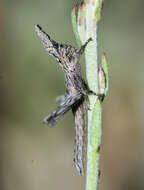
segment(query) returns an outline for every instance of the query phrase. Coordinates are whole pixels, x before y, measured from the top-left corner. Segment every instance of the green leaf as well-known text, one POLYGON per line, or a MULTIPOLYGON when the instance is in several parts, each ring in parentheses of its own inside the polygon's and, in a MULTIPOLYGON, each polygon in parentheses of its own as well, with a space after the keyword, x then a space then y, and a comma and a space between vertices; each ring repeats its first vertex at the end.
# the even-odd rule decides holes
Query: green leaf
POLYGON ((96 19, 97 21, 100 20, 101 16, 102 0, 95 0, 94 2, 96 3, 95 14, 96 19))
POLYGON ((73 30, 77 43, 79 47, 83 44, 82 43, 80 39, 79 32, 78 34, 77 21, 77 15, 78 5, 76 4, 74 8, 72 10, 71 14, 71 18, 72 22, 73 30))
POLYGON ((108 61, 105 53, 103 53, 102 56, 102 68, 104 72, 105 76, 105 82, 106 82, 104 94, 105 94, 105 97, 107 95, 109 86, 109 80, 108 67, 108 61))
POLYGON ((83 44, 84 44, 87 39, 86 38, 85 23, 86 9, 86 5, 84 1, 82 2, 81 2, 78 12, 78 32, 81 40, 83 44))

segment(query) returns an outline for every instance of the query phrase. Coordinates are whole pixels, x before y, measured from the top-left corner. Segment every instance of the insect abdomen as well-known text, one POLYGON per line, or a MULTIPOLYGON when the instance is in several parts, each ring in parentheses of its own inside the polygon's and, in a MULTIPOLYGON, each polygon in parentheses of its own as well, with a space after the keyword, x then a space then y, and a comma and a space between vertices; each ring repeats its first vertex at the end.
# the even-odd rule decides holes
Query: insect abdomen
POLYGON ((85 117, 84 112, 84 100, 80 100, 82 101, 78 103, 78 104, 74 106, 73 111, 73 112, 75 116, 75 141, 74 158, 74 162, 75 166, 78 171, 80 175, 84 175, 84 162, 85 146, 85 120, 84 115, 85 117))

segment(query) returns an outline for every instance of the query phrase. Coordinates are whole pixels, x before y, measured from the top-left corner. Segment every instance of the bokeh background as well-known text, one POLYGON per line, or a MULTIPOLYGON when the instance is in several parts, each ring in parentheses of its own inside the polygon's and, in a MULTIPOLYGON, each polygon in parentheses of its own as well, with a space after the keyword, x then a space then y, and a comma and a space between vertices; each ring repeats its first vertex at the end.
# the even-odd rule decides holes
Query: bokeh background
MULTIPOLYGON (((49 128, 41 123, 43 118, 57 106, 55 98, 65 92, 64 77, 61 70, 52 58, 48 56, 34 31, 34 25, 38 23, 49 33, 52 38, 59 42, 76 45, 72 30, 70 14, 75 3, 81 1, 71 0, 11 0, 1 0, 0 5, 0 154, 0 190, 44 190, 49 189, 53 190, 62 189, 84 189, 85 183, 84 177, 80 177, 73 166, 74 128, 73 116, 71 112, 65 115, 63 119, 53 128, 49 128)), ((144 0, 105 0, 102 16, 102 20, 99 24, 99 54, 105 51, 109 59, 110 77, 110 86, 109 95, 103 104, 103 133, 101 155, 101 169, 100 190, 144 190, 144 184, 144 103, 143 99, 144 95, 144 10, 144 0)), ((84 56, 81 60, 81 65, 84 73, 84 56)))

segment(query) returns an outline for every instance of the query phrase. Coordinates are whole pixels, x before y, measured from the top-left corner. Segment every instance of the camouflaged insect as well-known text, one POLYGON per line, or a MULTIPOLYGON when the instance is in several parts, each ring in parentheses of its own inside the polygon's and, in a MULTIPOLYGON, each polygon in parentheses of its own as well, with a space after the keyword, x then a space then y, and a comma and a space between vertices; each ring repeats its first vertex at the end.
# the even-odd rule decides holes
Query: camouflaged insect
POLYGON ((79 63, 78 64, 81 54, 83 53, 86 46, 92 39, 90 38, 84 45, 79 48, 75 48, 69 45, 58 44, 58 43, 51 39, 49 35, 45 32, 42 29, 39 25, 35 25, 35 30, 42 41, 45 48, 49 55, 52 55, 59 64, 61 67, 64 73, 66 85, 66 93, 63 95, 57 98, 57 100, 59 104, 58 108, 49 115, 44 119, 44 123, 50 125, 48 126, 53 126, 57 123, 61 116, 62 116, 68 111, 69 111, 71 108, 75 118, 75 143, 74 158, 74 162, 75 166, 80 174, 81 175, 85 174, 84 173, 84 156, 85 142, 84 144, 85 139, 84 137, 86 124, 85 123, 85 112, 86 108, 84 107, 85 105, 85 96, 92 92, 88 90, 84 80, 83 80, 79 63))

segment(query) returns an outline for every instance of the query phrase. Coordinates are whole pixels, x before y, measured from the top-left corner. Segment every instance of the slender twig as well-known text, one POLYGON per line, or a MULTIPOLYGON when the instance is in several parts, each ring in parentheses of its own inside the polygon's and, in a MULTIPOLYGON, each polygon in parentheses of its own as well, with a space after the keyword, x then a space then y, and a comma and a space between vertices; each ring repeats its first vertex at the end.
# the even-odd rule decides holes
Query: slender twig
POLYGON ((99 167, 100 151, 101 139, 102 131, 101 133, 102 124, 102 120, 101 116, 102 110, 101 103, 107 93, 108 89, 108 67, 107 60, 105 54, 102 55, 102 63, 100 68, 98 70, 98 61, 97 56, 98 58, 97 43, 97 30, 98 22, 101 16, 102 0, 86 0, 82 3, 78 9, 76 5, 72 11, 72 21, 74 33, 76 37, 78 44, 84 44, 87 39, 92 38, 92 40, 87 46, 85 51, 86 69, 86 73, 88 85, 91 91, 95 92, 97 94, 101 94, 99 93, 105 94, 101 100, 98 96, 93 95, 89 95, 88 124, 88 133, 87 156, 87 163, 86 184, 86 190, 98 190, 99 172, 99 167), (76 18, 76 14, 77 8, 78 10, 78 14, 76 18))

